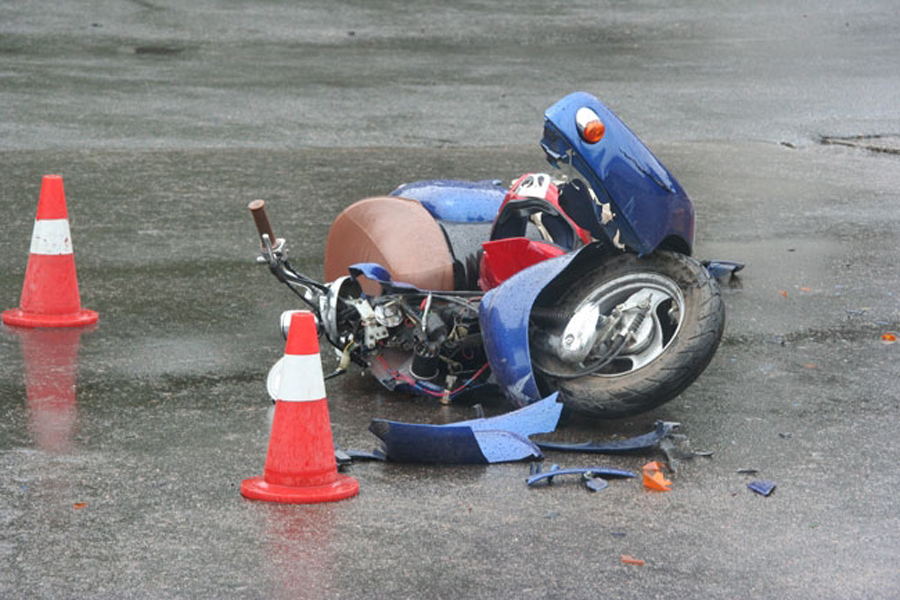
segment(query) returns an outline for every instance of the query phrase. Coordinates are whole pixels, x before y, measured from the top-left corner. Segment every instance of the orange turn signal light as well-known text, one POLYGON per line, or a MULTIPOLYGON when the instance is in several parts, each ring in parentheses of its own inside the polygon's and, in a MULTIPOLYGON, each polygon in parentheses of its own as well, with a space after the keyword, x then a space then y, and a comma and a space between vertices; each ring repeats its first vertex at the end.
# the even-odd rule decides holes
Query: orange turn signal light
POLYGON ((581 107, 576 113, 575 119, 578 131, 583 140, 591 144, 599 142, 605 134, 606 130, 605 126, 596 113, 592 109, 585 107, 581 107))
POLYGON ((596 143, 601 140, 605 133, 605 125, 599 120, 597 121, 592 121, 585 126, 582 136, 587 143, 596 143))

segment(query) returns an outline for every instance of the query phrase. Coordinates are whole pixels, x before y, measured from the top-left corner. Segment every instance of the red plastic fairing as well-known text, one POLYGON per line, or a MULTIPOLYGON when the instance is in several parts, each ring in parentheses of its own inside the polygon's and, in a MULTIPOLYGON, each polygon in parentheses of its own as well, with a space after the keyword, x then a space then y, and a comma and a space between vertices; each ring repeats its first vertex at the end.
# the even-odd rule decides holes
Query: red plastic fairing
POLYGON ((480 288, 485 291, 494 288, 516 273, 536 263, 564 254, 564 250, 551 244, 522 237, 515 237, 486 242, 482 244, 484 251, 481 259, 480 274, 478 283, 480 288))

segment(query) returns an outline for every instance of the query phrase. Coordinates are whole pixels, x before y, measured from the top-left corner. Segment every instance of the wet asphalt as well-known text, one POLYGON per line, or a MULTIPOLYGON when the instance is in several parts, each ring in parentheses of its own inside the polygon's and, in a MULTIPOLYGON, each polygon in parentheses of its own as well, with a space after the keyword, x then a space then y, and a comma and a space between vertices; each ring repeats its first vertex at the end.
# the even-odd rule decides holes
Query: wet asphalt
MULTIPOLYGON (((900 159, 893 151, 900 129, 898 12, 891 2, 761 3, 717 2, 419 3, 155 2, 141 1, 48 7, 25 3, 0 5, 0 310, 18 305, 42 174, 59 173, 64 179, 83 305, 101 314, 96 328, 64 332, 0 330, 0 598, 71 598, 886 598, 900 595, 897 345, 882 342, 883 334, 899 331, 900 159), (705 374, 676 400, 646 415, 603 423, 568 416, 552 438, 579 442, 644 433, 657 418, 680 422, 693 447, 715 453, 683 464, 670 493, 649 493, 636 481, 616 481, 597 494, 568 479, 542 490, 525 487, 528 464, 456 467, 361 463, 348 470, 361 484, 359 497, 325 506, 270 505, 241 498, 240 482, 263 471, 270 414, 264 375, 283 350, 276 318, 295 304, 290 293, 254 262, 256 240, 246 203, 266 198, 277 234, 289 238, 295 265, 320 278, 325 236, 333 216, 355 199, 387 192, 403 182, 434 177, 505 180, 545 167, 538 144, 543 109, 574 89, 590 91, 609 104, 674 172, 697 205, 697 256, 746 262, 741 278, 722 283, 729 318, 721 348, 705 374), (752 478, 778 483, 768 498, 746 489, 752 478), (645 560, 643 567, 621 563, 623 553, 645 560)), ((343 447, 371 449, 377 441, 367 430, 371 417, 438 423, 470 418, 472 409, 387 393, 356 372, 326 385, 335 441, 343 447)), ((554 453, 546 461, 564 466, 603 465, 634 470, 659 455, 612 457, 554 453)), ((509 409, 499 399, 485 397, 489 415, 509 409)))

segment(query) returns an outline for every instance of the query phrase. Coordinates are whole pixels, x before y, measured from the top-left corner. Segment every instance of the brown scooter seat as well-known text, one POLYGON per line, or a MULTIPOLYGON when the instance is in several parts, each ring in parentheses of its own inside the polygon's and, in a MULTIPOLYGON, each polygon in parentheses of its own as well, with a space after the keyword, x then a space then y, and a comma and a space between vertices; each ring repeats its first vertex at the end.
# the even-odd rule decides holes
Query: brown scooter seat
MULTIPOLYGON (((348 268, 351 264, 370 262, 379 264, 386 268, 394 281, 407 283, 426 290, 454 290, 453 259, 444 234, 440 226, 431 215, 418 201, 399 197, 373 197, 356 202, 340 213, 333 223, 327 237, 324 268, 326 281, 330 281, 348 274, 348 268)), ((372 294, 378 292, 377 287, 370 282, 361 281, 366 292, 372 294)))

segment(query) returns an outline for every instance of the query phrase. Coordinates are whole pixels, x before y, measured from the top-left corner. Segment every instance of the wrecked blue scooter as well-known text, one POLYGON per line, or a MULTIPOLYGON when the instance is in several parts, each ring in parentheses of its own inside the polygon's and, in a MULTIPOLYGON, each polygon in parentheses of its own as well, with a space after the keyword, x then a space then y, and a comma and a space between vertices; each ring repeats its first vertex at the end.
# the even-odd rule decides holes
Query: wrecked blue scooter
MULTIPOLYGON (((445 403, 487 387, 501 391, 515 406, 527 406, 555 392, 568 408, 605 419, 645 412, 677 396, 701 374, 717 350, 724 326, 724 307, 715 278, 693 257, 694 208, 678 181, 608 107, 591 95, 578 92, 565 97, 546 110, 541 147, 554 173, 526 173, 507 190, 495 182, 426 181, 403 185, 387 195, 355 202, 334 219, 326 246, 324 284, 291 268, 284 240, 275 237, 261 201, 251 203, 261 241, 261 261, 316 314, 322 334, 340 355, 339 374, 354 364, 368 370, 388 389, 434 397, 445 403)), ((270 372, 270 390, 277 390, 280 364, 270 372)))

